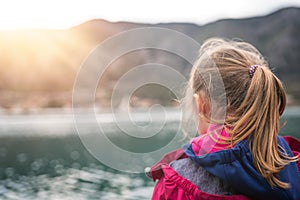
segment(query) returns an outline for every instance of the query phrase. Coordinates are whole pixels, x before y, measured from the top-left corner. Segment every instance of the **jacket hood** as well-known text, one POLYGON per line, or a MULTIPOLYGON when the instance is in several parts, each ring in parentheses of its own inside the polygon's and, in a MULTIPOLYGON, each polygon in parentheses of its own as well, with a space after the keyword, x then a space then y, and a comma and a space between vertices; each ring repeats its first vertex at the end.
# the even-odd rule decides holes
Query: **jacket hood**
MULTIPOLYGON (((201 166, 214 175, 218 177, 228 184, 232 186, 235 190, 252 198, 259 199, 296 199, 300 198, 300 176, 298 171, 298 167, 296 161, 285 166, 280 172, 278 176, 281 181, 289 183, 290 185, 289 189, 277 188, 272 188, 254 167, 252 163, 252 157, 247 140, 243 140, 234 147, 230 149, 219 151, 200 156, 196 156, 192 148, 191 144, 187 144, 182 147, 186 155, 201 166)), ((285 140, 280 136, 278 136, 278 144, 285 149, 286 152, 289 156, 293 156, 293 153, 285 140)))

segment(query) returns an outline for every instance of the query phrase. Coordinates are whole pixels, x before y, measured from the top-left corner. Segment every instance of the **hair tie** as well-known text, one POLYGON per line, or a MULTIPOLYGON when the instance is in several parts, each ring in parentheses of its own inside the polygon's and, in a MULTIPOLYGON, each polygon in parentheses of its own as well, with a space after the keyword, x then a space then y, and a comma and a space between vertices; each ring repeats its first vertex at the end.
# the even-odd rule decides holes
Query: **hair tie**
POLYGON ((259 65, 253 65, 249 68, 249 72, 250 78, 252 78, 258 66, 259 65))

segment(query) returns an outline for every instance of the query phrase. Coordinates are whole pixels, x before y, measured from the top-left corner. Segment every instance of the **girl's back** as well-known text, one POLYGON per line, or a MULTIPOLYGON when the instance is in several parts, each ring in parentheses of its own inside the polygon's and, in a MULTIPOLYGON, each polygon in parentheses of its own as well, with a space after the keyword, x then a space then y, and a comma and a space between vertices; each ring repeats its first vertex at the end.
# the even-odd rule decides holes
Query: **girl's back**
MULTIPOLYGON (((270 70, 267 63, 257 49, 248 43, 237 41, 226 41, 222 39, 210 39, 201 46, 199 56, 191 72, 189 84, 183 104, 187 106, 196 105, 192 110, 196 117, 196 124, 200 137, 198 146, 195 142, 184 146, 185 155, 192 160, 193 164, 188 160, 175 161, 171 165, 177 172, 195 183, 189 187, 203 189, 207 177, 210 182, 207 191, 220 194, 230 194, 234 193, 241 194, 254 198, 264 199, 268 198, 277 199, 300 199, 300 176, 297 166, 298 156, 294 155, 284 139, 278 135, 280 126, 280 118, 286 106, 286 96, 282 83, 270 70), (212 126, 221 127, 219 131, 211 130, 212 126), (219 185, 216 190, 211 184, 219 185), (214 176, 207 176, 206 172, 214 176)), ((171 169, 165 166, 164 170, 173 173, 171 169)))

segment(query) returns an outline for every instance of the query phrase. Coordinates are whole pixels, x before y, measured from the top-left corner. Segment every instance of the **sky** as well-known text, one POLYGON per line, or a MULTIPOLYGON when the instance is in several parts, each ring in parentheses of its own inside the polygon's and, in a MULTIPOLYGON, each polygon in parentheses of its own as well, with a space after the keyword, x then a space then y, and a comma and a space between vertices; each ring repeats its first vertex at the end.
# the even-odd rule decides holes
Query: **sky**
POLYGON ((148 23, 171 22, 187 22, 199 24, 205 24, 219 19, 228 18, 241 18, 265 15, 270 13, 280 8, 291 6, 296 6, 300 7, 300 0, 207 0, 147 0, 104 0, 20 0, 0 0, 0 31, 37 28, 46 29, 63 29, 71 27, 92 19, 99 18, 108 20, 113 22, 118 21, 143 22, 148 23))

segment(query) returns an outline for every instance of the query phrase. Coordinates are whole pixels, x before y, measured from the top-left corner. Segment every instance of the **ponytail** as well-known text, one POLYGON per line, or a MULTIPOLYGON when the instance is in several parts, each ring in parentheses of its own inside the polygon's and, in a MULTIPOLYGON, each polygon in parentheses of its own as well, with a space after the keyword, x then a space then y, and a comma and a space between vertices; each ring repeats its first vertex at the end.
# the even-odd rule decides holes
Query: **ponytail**
POLYGON ((284 152, 278 150, 279 146, 277 137, 280 126, 280 117, 282 114, 286 105, 286 97, 282 83, 266 66, 258 66, 253 76, 244 100, 236 112, 236 116, 228 120, 234 122, 230 125, 233 127, 232 132, 232 142, 235 143, 240 140, 249 137, 250 143, 250 149, 252 154, 254 166, 272 187, 288 188, 289 187, 288 183, 283 182, 278 179, 277 175, 284 167, 286 165, 297 160, 297 157, 290 157, 284 152), (240 116, 238 120, 237 116, 240 116))

